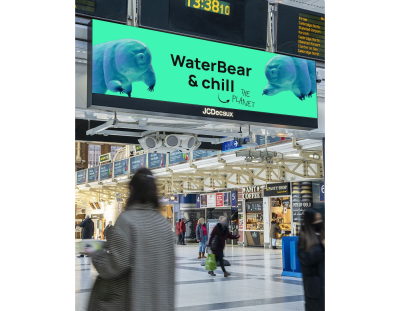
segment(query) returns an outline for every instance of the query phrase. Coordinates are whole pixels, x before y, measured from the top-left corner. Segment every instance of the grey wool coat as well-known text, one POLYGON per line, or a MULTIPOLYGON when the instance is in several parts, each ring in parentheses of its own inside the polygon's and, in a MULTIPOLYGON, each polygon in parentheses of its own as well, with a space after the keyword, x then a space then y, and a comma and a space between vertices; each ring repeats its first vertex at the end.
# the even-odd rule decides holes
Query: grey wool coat
POLYGON ((107 236, 107 247, 105 251, 98 251, 92 254, 92 262, 99 275, 94 285, 89 302, 88 311, 143 311, 174 310, 175 265, 174 250, 174 238, 169 224, 163 216, 148 205, 133 205, 119 216, 113 228, 107 236))

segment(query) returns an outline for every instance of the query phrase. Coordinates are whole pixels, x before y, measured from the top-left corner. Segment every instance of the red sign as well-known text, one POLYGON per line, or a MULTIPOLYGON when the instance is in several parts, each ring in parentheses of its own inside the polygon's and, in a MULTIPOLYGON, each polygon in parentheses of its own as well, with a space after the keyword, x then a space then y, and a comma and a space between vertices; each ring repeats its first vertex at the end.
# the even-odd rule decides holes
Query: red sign
POLYGON ((216 193, 216 207, 220 207, 224 206, 223 201, 223 193, 216 193))

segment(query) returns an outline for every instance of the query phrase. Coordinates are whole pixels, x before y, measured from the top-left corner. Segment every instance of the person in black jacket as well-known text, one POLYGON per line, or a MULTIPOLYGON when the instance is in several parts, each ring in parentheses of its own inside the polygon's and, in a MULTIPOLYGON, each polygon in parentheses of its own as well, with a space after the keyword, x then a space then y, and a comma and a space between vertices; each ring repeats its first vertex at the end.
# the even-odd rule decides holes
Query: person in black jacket
MULTIPOLYGON (((89 215, 86 215, 85 221, 84 219, 79 226, 83 228, 82 231, 82 239, 90 239, 93 237, 94 231, 94 223, 91 219, 89 215)), ((81 258, 85 256, 82 253, 81 255, 76 257, 81 258)))
MULTIPOLYGON (((210 235, 209 241, 207 247, 211 247, 210 248, 215 257, 216 261, 220 263, 220 266, 224 274, 224 277, 228 277, 231 274, 225 270, 224 261, 223 257, 224 257, 223 251, 225 247, 226 239, 238 239, 241 235, 234 235, 229 231, 227 218, 224 216, 220 216, 219 221, 212 231, 210 235), (215 242, 212 241, 215 239, 215 242), (214 243, 215 249, 213 246, 214 243)), ((208 274, 215 276, 214 271, 209 271, 208 274)))
POLYGON ((113 227, 112 222, 113 221, 109 221, 109 223, 105 228, 103 234, 104 232, 104 238, 107 239, 107 235, 110 229, 113 227))
POLYGON ((305 311, 325 311, 325 235, 323 222, 321 214, 316 209, 311 208, 305 211, 304 218, 304 224, 301 229, 298 242, 298 257, 301 265, 301 269, 303 277, 303 282, 305 297, 305 311))

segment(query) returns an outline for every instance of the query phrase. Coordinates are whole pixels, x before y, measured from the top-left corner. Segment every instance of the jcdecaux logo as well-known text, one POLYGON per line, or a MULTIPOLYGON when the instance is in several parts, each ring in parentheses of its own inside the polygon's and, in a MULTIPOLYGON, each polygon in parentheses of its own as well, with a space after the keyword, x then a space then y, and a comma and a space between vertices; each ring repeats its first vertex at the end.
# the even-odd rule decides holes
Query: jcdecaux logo
POLYGON ((221 111, 216 110, 212 108, 204 108, 204 111, 203 109, 202 113, 208 115, 212 115, 228 117, 233 117, 233 112, 221 111))

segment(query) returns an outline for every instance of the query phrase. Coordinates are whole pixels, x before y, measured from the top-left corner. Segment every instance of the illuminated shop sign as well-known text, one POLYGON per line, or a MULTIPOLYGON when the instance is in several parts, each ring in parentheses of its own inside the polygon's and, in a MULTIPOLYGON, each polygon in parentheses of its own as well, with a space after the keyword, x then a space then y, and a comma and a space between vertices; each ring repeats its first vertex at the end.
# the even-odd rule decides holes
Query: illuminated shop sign
POLYGON ((262 193, 263 188, 260 186, 249 186, 251 187, 244 188, 243 191, 243 198, 246 199, 256 199, 263 198, 263 191, 262 193))

